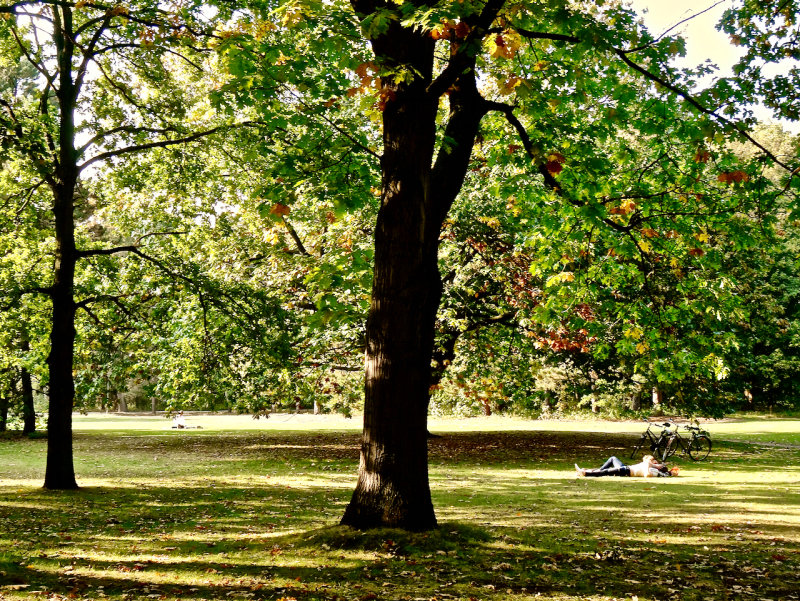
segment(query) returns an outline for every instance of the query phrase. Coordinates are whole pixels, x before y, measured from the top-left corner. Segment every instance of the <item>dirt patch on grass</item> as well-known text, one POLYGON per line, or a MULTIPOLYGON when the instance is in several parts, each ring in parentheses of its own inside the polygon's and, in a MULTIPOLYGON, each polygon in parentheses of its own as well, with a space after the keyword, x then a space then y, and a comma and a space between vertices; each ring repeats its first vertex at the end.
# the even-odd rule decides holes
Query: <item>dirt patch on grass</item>
POLYGON ((544 431, 523 432, 506 432, 455 433, 432 439, 429 443, 429 456, 433 459, 446 459, 500 463, 529 460, 550 461, 560 461, 571 460, 576 457, 595 457, 629 453, 633 446, 634 437, 624 434, 614 434, 579 432, 548 432, 544 431))
MULTIPOLYGON (((180 460, 205 458, 266 459, 283 459, 357 461, 361 439, 360 434, 336 432, 309 433, 305 432, 273 433, 209 434, 186 432, 179 435, 167 435, 97 436, 93 434, 78 434, 75 439, 77 447, 112 453, 140 453, 165 455, 180 460)), ((429 439, 429 458, 437 462, 459 462, 502 463, 524 461, 571 461, 577 458, 604 458, 612 454, 626 456, 632 448, 635 437, 629 434, 580 432, 512 431, 506 432, 446 433, 429 439)))

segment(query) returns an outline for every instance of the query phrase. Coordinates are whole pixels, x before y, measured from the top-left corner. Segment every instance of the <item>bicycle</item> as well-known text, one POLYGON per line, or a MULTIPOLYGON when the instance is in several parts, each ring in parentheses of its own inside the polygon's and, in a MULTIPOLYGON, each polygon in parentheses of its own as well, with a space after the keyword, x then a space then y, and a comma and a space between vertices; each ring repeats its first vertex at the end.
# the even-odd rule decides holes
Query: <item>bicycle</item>
POLYGON ((687 439, 681 436, 677 426, 666 434, 667 438, 667 443, 663 450, 661 455, 656 457, 661 459, 661 461, 665 461, 676 453, 679 447, 694 461, 702 461, 708 456, 712 448, 712 443, 710 435, 707 431, 703 430, 697 425, 687 425, 683 427, 690 432, 690 437, 687 439))
POLYGON ((654 424, 662 429, 657 435, 650 429, 655 425, 646 420, 648 424, 647 429, 642 434, 638 442, 634 448, 630 456, 632 458, 637 458, 638 454, 645 444, 647 443, 651 454, 655 457, 661 457, 666 449, 668 438, 670 423, 654 424))

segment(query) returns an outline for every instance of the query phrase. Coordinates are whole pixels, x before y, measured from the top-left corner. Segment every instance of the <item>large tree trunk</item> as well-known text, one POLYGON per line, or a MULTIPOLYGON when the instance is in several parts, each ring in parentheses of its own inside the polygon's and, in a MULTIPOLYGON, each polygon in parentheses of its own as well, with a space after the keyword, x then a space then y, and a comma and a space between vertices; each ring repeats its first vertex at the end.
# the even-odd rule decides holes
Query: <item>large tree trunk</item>
POLYGON ((49 404, 47 460, 44 487, 50 489, 76 489, 77 485, 74 472, 72 434, 72 414, 74 402, 73 360, 74 356, 76 304, 74 300, 74 282, 77 254, 74 232, 74 196, 78 182, 77 156, 74 147, 75 130, 74 117, 77 90, 72 78, 72 59, 74 52, 71 12, 68 7, 54 9, 54 38, 58 47, 59 85, 57 96, 60 114, 59 133, 59 160, 56 171, 57 179, 52 185, 56 245, 53 283, 50 294, 52 305, 52 326, 50 338, 51 347, 47 361, 49 370, 49 404))
POLYGON ((382 81, 383 112, 382 203, 376 222, 374 275, 371 305, 367 328, 364 430, 357 487, 341 523, 360 528, 387 526, 421 531, 437 526, 430 493, 427 463, 427 419, 436 315, 443 288, 438 266, 438 244, 442 224, 463 183, 479 124, 487 109, 475 86, 474 60, 467 60, 449 91, 450 116, 444 136, 449 141, 433 163, 438 96, 430 93, 435 43, 429 35, 404 29, 395 21, 387 33, 372 41, 377 61, 390 67, 402 66, 405 73, 415 73, 415 81, 398 83, 390 77, 382 81))
POLYGON ((427 418, 434 325, 441 292, 441 283, 438 268, 438 243, 440 224, 433 199, 429 198, 437 102, 426 95, 425 89, 431 78, 433 59, 433 41, 427 37, 398 29, 388 43, 375 43, 376 56, 392 57, 396 64, 411 65, 420 76, 412 83, 399 85, 384 81, 385 108, 383 119, 384 153, 382 161, 382 204, 376 223, 374 277, 367 333, 364 429, 357 486, 341 523, 359 528, 386 526, 417 530, 431 529, 436 525, 427 472, 427 418))

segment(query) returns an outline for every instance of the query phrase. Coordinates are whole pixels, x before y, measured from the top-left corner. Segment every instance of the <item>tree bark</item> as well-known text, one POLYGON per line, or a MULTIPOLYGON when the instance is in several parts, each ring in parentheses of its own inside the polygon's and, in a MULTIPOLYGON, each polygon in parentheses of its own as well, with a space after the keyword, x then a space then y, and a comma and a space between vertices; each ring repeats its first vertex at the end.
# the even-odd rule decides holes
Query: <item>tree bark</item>
POLYGON ((654 412, 657 412, 657 414, 660 414, 662 410, 663 392, 658 387, 654 386, 652 389, 652 404, 654 412))
POLYGON ((36 428, 36 419, 34 403, 32 380, 30 372, 24 366, 21 370, 21 382, 23 426, 23 434, 29 434, 35 432, 36 428))
POLYGON ((393 34, 373 43, 376 56, 413 68, 418 75, 411 83, 382 82, 385 107, 383 115, 382 202, 376 222, 374 275, 371 305, 367 326, 364 428, 357 486, 341 523, 359 528, 386 526, 418 531, 436 527, 427 471, 427 418, 434 325, 441 292, 441 282, 438 270, 438 239, 440 226, 434 202, 429 196, 431 167, 435 141, 435 119, 438 100, 427 97, 426 87, 431 81, 433 62, 433 41, 428 37, 393 26, 393 34))
MULTIPOLYGON (((21 395, 23 422, 23 434, 29 434, 35 432, 36 428, 36 419, 34 403, 32 379, 31 375, 27 368, 21 367, 20 373, 21 389, 21 395)), ((27 332, 23 330, 22 335, 21 350, 25 353, 30 352, 30 344, 27 332)))
POLYGON ((0 378, 9 377, 8 387, 4 386, 2 380, 0 379, 0 432, 5 432, 7 429, 8 416, 12 386, 11 385, 11 370, 7 368, 0 371, 0 378))
MULTIPOLYGON (((427 424, 436 315, 442 294, 442 282, 438 267, 438 251, 441 226, 462 185, 485 105, 475 87, 474 60, 468 61, 450 91, 450 119, 444 135, 449 141, 434 163, 436 116, 440 97, 428 92, 433 77, 434 41, 424 33, 409 30, 394 22, 387 33, 372 41, 377 60, 387 67, 402 66, 405 73, 415 73, 413 81, 382 80, 383 117, 382 198, 376 224, 373 289, 366 334, 364 427, 357 485, 341 523, 358 528, 395 527, 416 531, 434 528, 436 524, 428 477, 427 424)), ((358 13, 361 5, 370 2, 354 2, 358 13)))
POLYGON ((74 196, 78 179, 77 157, 74 147, 75 130, 74 115, 77 91, 72 78, 72 59, 74 52, 71 12, 68 7, 54 8, 54 37, 58 51, 59 81, 57 96, 60 114, 57 176, 52 186, 56 245, 53 283, 50 294, 52 306, 51 346, 47 361, 49 372, 49 404, 47 460, 44 487, 48 489, 77 489, 74 469, 72 435, 72 414, 74 402, 73 360, 74 356, 76 304, 74 300, 74 281, 77 258, 74 230, 74 196))
POLYGON ((75 336, 75 317, 76 307, 73 296, 76 257, 75 252, 72 191, 64 186, 54 192, 54 214, 56 218, 56 259, 51 297, 52 307, 52 322, 50 340, 50 351, 47 361, 49 372, 49 403, 47 460, 44 487, 50 489, 77 489, 73 463, 72 428, 72 414, 74 402, 74 383, 72 374, 75 336))

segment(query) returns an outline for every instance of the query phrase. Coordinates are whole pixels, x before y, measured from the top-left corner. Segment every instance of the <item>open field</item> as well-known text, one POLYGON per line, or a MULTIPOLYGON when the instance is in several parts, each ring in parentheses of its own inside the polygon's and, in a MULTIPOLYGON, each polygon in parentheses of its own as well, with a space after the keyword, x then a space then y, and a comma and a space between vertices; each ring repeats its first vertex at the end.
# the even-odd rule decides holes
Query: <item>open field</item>
POLYGON ((361 533, 336 526, 355 483, 360 420, 306 415, 276 415, 267 420, 225 415, 189 415, 188 422, 203 429, 176 432, 163 417, 94 415, 75 417, 76 468, 81 490, 72 493, 42 491, 45 440, 0 440, 0 599, 147 599, 394 600, 407 599, 637 599, 800 599, 800 420, 756 419, 728 420, 705 424, 716 441, 710 458, 699 464, 679 457, 680 477, 671 479, 575 479, 573 463, 591 466, 613 453, 626 458, 643 425, 633 422, 535 422, 498 418, 430 421, 431 432, 443 435, 430 441, 430 477, 440 528, 433 533, 411 534, 389 530, 361 533))

